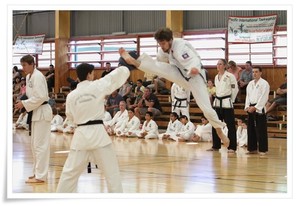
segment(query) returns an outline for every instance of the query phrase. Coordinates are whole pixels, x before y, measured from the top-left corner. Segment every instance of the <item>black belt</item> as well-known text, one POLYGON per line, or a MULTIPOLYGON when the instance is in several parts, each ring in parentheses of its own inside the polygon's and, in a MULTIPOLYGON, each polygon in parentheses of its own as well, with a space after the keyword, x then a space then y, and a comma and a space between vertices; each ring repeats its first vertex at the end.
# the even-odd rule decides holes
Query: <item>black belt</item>
MULTIPOLYGON (((258 103, 251 104, 251 102, 249 106, 254 106, 258 103)), ((264 107, 262 110, 262 114, 266 114, 265 113, 264 107)))
POLYGON ((216 99, 220 100, 220 111, 222 112, 223 107, 222 106, 223 99, 231 98, 231 95, 229 95, 221 97, 215 96, 216 99))
MULTIPOLYGON (((31 112, 28 112, 27 122, 26 122, 29 126, 29 135, 31 135, 31 129, 32 117, 33 111, 29 111, 31 112)), ((41 105, 49 104, 48 103, 48 101, 44 101, 41 105)))
POLYGON ((103 120, 92 120, 85 123, 76 125, 79 126, 93 125, 96 124, 103 124, 103 120))
POLYGON ((187 108, 188 104, 188 102, 186 107, 181 106, 182 101, 187 101, 187 98, 180 98, 174 97, 176 100, 173 106, 173 109, 177 108, 175 107, 182 108, 187 108))

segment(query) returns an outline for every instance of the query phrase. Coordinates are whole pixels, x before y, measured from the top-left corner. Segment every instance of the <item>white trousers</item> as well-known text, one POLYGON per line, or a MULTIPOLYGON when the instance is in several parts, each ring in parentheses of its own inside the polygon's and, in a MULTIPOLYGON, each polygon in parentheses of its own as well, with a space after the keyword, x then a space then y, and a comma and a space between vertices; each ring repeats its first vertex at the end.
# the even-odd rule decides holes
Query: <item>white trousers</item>
POLYGON ((113 148, 112 144, 93 150, 71 150, 66 161, 60 178, 56 192, 63 193, 73 193, 77 192, 77 188, 78 180, 82 172, 87 168, 88 162, 93 161, 103 172, 106 179, 107 184, 108 188, 108 192, 112 192, 119 193, 123 192, 117 157, 113 148))
POLYGON ((34 173, 36 179, 42 180, 46 181, 48 174, 49 165, 50 157, 50 138, 51 134, 50 130, 51 126, 51 122, 42 120, 43 121, 32 121, 31 136, 31 147, 33 158, 33 175, 34 173))
POLYGON ((211 105, 208 92, 207 91, 207 87, 206 83, 200 75, 197 75, 193 77, 188 81, 182 76, 176 67, 167 63, 155 61, 148 55, 144 53, 138 59, 141 63, 138 69, 139 69, 147 73, 152 73, 169 80, 169 81, 174 82, 179 85, 192 92, 194 98, 197 104, 202 111, 204 115, 212 126, 215 128, 223 128, 226 124, 219 120, 217 114, 211 105))

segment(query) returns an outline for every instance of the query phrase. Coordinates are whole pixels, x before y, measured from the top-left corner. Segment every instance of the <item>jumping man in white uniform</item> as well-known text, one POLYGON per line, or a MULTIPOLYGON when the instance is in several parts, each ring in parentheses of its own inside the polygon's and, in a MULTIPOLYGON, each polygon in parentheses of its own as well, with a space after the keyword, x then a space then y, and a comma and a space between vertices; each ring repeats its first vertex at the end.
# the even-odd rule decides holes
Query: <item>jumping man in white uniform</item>
POLYGON ((158 55, 163 54, 167 54, 169 59, 169 64, 165 62, 159 62, 154 60, 148 55, 144 53, 136 60, 127 53, 124 48, 120 48, 119 52, 122 58, 130 65, 132 65, 141 70, 148 73, 152 73, 176 83, 186 89, 191 91, 195 99, 197 104, 203 112, 205 116, 216 130, 218 135, 227 148, 229 144, 229 138, 223 133, 222 129, 226 124, 220 121, 210 102, 207 90, 205 72, 201 67, 201 60, 196 50, 191 45, 189 42, 182 39, 173 39, 173 34, 171 30, 167 28, 163 28, 158 30, 155 34, 155 37, 161 49, 159 50, 158 55))

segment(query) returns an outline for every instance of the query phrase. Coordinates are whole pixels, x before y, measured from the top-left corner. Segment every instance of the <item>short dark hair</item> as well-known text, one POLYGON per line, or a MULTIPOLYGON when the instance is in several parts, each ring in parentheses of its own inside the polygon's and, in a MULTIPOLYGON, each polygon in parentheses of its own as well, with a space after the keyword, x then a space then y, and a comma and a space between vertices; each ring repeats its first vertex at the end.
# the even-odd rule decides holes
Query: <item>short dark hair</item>
POLYGON ((163 40, 169 41, 173 39, 173 33, 171 29, 167 28, 161 28, 157 30, 154 35, 155 40, 160 41, 165 41, 163 40))
POLYGON ((153 117, 153 113, 149 111, 147 111, 146 114, 147 114, 151 117, 153 117))
POLYGON ((185 115, 181 115, 179 119, 182 120, 180 119, 184 119, 188 120, 188 117, 185 115))
POLYGON ((79 65, 76 68, 76 72, 78 77, 80 81, 82 81, 86 80, 88 74, 92 72, 94 70, 94 66, 91 64, 83 63, 79 65))
POLYGON ((23 62, 29 63, 27 64, 31 65, 35 63, 34 58, 32 55, 26 55, 24 56, 20 59, 21 64, 23 62))
POLYGON ((257 69, 261 72, 262 72, 262 68, 260 66, 256 66, 252 69, 257 69))
POLYGON ((175 112, 171 112, 171 116, 172 115, 177 118, 175 119, 178 119, 178 114, 175 112))
POLYGON ((250 61, 246 61, 246 64, 250 64, 248 65, 252 66, 252 62, 250 61))
POLYGON ((50 64, 49 67, 54 68, 54 65, 52 64, 50 64))

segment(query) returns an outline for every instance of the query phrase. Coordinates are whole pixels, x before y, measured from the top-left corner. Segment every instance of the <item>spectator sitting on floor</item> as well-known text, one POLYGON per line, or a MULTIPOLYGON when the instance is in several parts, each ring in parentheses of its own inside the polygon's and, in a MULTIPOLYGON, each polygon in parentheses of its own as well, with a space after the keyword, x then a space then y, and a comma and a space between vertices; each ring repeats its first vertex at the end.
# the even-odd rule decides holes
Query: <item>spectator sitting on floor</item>
POLYGON ((201 119, 202 124, 201 125, 197 125, 196 129, 194 133, 194 135, 191 139, 191 141, 196 142, 202 141, 211 142, 212 140, 212 126, 204 116, 202 116, 201 119))
POLYGON ((127 137, 132 135, 134 131, 138 130, 140 125, 140 121, 134 114, 134 109, 128 109, 128 116, 123 122, 121 126, 122 127, 117 128, 116 131, 116 135, 118 136, 122 136, 127 137))
POLYGON ((158 138, 159 133, 158 132, 158 126, 154 120, 153 121, 153 116, 152 112, 147 111, 145 115, 145 122, 144 122, 141 130, 140 131, 136 131, 131 135, 135 136, 135 135, 139 137, 137 138, 151 139, 158 138))
POLYGON ((23 108, 21 109, 21 113, 18 118, 18 119, 15 123, 16 130, 17 129, 24 129, 28 130, 29 128, 27 121, 28 116, 27 111, 23 108))
POLYGON ((57 126, 61 125, 59 126, 63 125, 64 120, 63 119, 61 116, 60 114, 59 116, 59 112, 57 108, 52 108, 53 114, 54 115, 51 122, 51 132, 56 132, 57 130, 57 126))
POLYGON ((125 101, 121 100, 119 104, 119 111, 113 116, 112 120, 106 121, 103 122, 104 126, 109 135, 114 135, 116 133, 116 129, 117 129, 122 126, 123 121, 125 121, 128 116, 128 112, 126 108, 126 104, 125 101))
POLYGON ((183 115, 180 117, 180 121, 182 124, 182 126, 180 130, 176 135, 175 137, 170 136, 170 139, 180 142, 182 142, 190 140, 193 136, 195 130, 195 126, 194 125, 187 117, 188 116, 183 115))
POLYGON ((171 112, 170 116, 170 120, 168 124, 167 129, 164 133, 160 134, 159 133, 159 138, 162 139, 167 139, 171 137, 172 136, 176 136, 176 135, 180 130, 182 126, 182 124, 178 119, 178 114, 175 112, 171 112))

